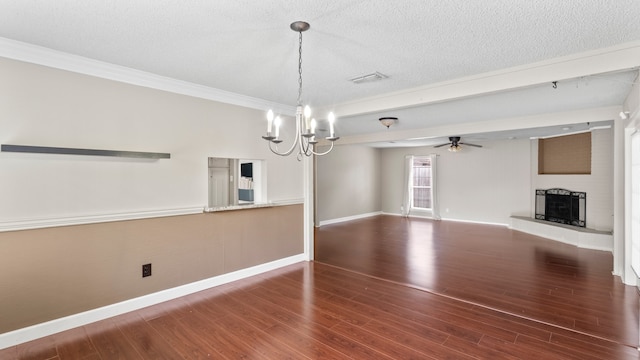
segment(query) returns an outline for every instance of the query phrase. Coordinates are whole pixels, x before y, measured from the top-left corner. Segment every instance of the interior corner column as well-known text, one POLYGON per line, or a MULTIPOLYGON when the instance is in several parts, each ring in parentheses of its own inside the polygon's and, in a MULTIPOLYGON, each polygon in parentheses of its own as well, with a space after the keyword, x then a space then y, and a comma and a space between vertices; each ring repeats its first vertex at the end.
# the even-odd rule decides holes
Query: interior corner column
POLYGON ((303 164, 303 181, 304 203, 304 215, 303 213, 304 221, 304 253, 307 261, 312 261, 314 258, 314 194, 313 167, 313 158, 311 157, 304 156, 302 160, 303 164))

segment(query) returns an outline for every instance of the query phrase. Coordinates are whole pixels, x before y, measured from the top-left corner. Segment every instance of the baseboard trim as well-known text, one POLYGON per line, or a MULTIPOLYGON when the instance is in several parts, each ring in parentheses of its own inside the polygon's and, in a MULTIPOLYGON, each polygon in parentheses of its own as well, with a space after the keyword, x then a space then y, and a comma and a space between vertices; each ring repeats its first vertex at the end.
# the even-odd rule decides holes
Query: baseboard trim
POLYGON ((360 219, 381 215, 382 213, 380 210, 379 212, 375 212, 362 214, 351 216, 322 221, 320 221, 318 226, 322 226, 327 225, 344 222, 360 219))
MULTIPOLYGON (((432 220, 437 221, 448 221, 455 222, 468 223, 486 225, 501 226, 508 227, 508 224, 491 222, 477 221, 459 219, 447 218, 435 218, 429 215, 410 214, 406 217, 415 218, 419 218, 432 220)), ((384 213, 384 215, 395 216, 403 216, 405 215, 394 213, 384 213)))
POLYGON ((441 220, 447 221, 458 222, 476 224, 486 225, 499 226, 508 227, 509 225, 510 224, 492 222, 480 221, 467 220, 461 219, 445 218, 441 218, 441 220))
POLYGON ((99 308, 42 323, 5 333, 0 335, 0 350, 74 328, 153 305, 221 285, 301 262, 306 260, 304 253, 258 265, 248 268, 217 276, 139 297, 99 308))

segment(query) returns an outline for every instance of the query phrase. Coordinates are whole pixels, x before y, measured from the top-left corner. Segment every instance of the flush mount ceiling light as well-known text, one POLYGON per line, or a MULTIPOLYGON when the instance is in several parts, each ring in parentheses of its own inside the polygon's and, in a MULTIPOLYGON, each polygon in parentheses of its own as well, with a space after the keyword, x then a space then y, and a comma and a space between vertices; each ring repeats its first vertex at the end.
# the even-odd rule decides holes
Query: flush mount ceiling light
POLYGON ((269 147, 272 152, 281 156, 288 156, 293 152, 297 145, 299 145, 297 157, 300 161, 303 156, 320 155, 324 155, 329 153, 333 148, 334 142, 340 138, 335 135, 335 128, 334 130, 335 116, 331 111, 328 115, 328 120, 330 129, 329 136, 325 138, 331 145, 329 149, 324 152, 316 152, 314 148, 318 142, 315 137, 317 123, 315 119, 311 117, 311 110, 309 106, 305 106, 303 111, 302 96, 302 32, 307 31, 310 27, 309 23, 301 21, 297 21, 290 24, 290 29, 299 33, 298 54, 298 92, 295 123, 296 121, 296 131, 294 141, 290 148, 286 151, 282 152, 278 151, 278 144, 283 141, 279 138, 282 121, 279 116, 274 117, 273 111, 269 110, 267 114, 267 134, 261 138, 269 141, 269 147), (272 129, 275 124, 275 134, 272 134, 272 129))
POLYGON ((388 128, 396 122, 397 122, 398 118, 396 117, 383 117, 379 118, 379 120, 382 125, 387 127, 388 128))

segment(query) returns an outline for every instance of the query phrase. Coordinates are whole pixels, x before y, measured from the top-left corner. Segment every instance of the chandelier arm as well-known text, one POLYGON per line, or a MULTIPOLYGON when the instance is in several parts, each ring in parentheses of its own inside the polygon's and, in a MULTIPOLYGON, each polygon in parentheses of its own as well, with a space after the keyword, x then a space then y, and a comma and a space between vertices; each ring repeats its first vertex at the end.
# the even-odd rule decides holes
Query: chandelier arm
POLYGON ((297 114, 296 117, 296 134, 294 138, 294 142, 288 150, 284 152, 279 152, 277 149, 277 144, 275 151, 272 146, 273 142, 269 141, 269 147, 271 151, 275 154, 282 156, 286 156, 290 155, 298 144, 298 142, 300 138, 299 133, 300 135, 300 121, 298 121, 299 117, 301 120, 301 116, 297 114))
POLYGON ((309 143, 309 139, 300 135, 300 153, 304 154, 305 156, 309 156, 311 155, 313 151, 312 144, 309 143))
POLYGON ((304 138, 301 138, 299 144, 299 153, 303 154, 307 156, 308 156, 307 154, 309 146, 308 143, 306 143, 304 138))
POLYGON ((274 150, 273 146, 273 142, 270 142, 269 145, 269 149, 275 154, 281 156, 287 156, 291 154, 295 148, 297 141, 297 139, 296 139, 290 148, 285 152, 279 152, 277 148, 277 144, 274 146, 276 147, 274 150))
POLYGON ((294 141, 294 142, 290 148, 285 152, 279 152, 277 149, 277 144, 275 151, 272 146, 272 144, 270 141, 269 147, 272 152, 277 155, 283 156, 287 156, 291 154, 297 145, 298 140, 297 137, 294 141))
POLYGON ((309 141, 310 140, 302 138, 304 139, 301 139, 301 152, 306 156, 311 156, 314 152, 313 148, 313 144, 309 143, 309 141), (304 142, 304 146, 303 144, 304 142))
POLYGON ((327 154, 332 150, 334 146, 334 142, 332 141, 331 140, 331 145, 330 147, 327 151, 323 152, 316 152, 312 149, 311 148, 311 153, 318 156, 322 156, 327 154))

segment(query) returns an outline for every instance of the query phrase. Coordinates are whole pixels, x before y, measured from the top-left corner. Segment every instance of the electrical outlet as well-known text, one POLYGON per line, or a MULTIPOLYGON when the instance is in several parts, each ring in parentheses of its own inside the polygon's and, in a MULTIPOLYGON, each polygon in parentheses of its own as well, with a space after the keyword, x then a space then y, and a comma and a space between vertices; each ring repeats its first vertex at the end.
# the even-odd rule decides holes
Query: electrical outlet
POLYGON ((142 278, 147 277, 152 275, 152 267, 151 263, 147 264, 142 265, 142 278))

